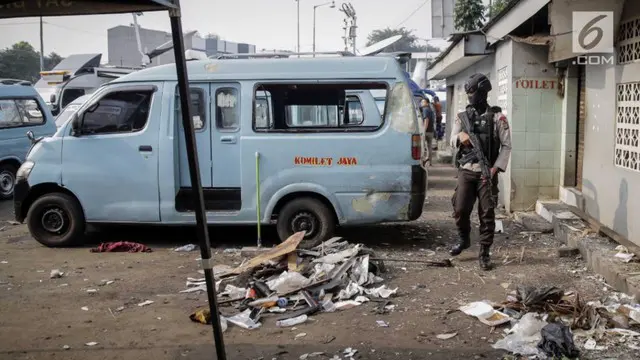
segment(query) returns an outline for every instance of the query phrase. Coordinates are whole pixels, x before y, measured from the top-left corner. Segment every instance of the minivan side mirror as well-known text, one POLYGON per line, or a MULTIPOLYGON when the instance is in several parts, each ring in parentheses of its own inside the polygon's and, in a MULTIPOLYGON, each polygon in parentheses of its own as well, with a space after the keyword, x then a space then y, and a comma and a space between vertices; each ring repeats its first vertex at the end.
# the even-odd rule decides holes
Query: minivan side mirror
POLYGON ((26 135, 29 140, 30 140, 32 144, 36 142, 36 141, 33 131, 29 130, 30 131, 27 131, 26 135))

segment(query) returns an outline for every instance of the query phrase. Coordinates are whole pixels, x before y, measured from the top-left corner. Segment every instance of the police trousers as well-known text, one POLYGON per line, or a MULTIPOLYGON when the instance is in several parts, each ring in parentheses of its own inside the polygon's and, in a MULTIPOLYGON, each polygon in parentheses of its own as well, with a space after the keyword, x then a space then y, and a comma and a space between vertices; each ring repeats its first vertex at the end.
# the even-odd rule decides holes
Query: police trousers
POLYGON ((492 185, 490 190, 488 183, 482 181, 481 173, 459 168, 458 172, 457 185, 452 198, 453 211, 453 216, 460 236, 469 238, 471 227, 471 221, 470 217, 477 198, 478 202, 478 215, 480 224, 479 231, 479 244, 487 246, 491 246, 493 243, 495 228, 495 211, 491 204, 492 197, 497 205, 498 185, 498 178, 497 173, 492 180, 492 185))

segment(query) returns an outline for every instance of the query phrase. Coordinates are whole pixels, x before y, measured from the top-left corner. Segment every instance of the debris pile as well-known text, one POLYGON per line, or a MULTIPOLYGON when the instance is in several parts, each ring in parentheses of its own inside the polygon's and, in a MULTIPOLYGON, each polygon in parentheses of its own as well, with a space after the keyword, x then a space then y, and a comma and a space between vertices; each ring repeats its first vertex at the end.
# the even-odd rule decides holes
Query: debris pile
MULTIPOLYGON (((233 311, 222 311, 221 321, 235 325, 247 329, 255 329, 261 326, 260 319, 271 315, 277 327, 291 327, 306 322, 311 315, 322 312, 333 312, 359 306, 365 302, 376 301, 383 302, 385 306, 389 304, 388 298, 396 293, 397 289, 389 289, 386 285, 380 284, 384 281, 379 275, 386 271, 383 261, 375 258, 374 252, 360 244, 353 245, 338 238, 333 238, 309 250, 297 249, 304 236, 304 232, 299 232, 274 248, 268 249, 234 269, 224 265, 219 265, 213 268, 216 289, 220 291, 218 300, 221 307, 227 306, 224 310, 234 307, 233 311)), ((206 291, 205 279, 188 278, 185 293, 206 291)), ((210 324, 210 316, 207 309, 199 309, 190 316, 193 321, 210 324)))
POLYGON ((506 336, 494 344, 493 348, 505 350, 517 355, 538 357, 575 358, 579 356, 579 348, 590 351, 599 351, 608 349, 612 345, 625 345, 631 349, 640 350, 640 305, 631 297, 621 294, 613 294, 603 301, 586 302, 575 292, 568 292, 553 286, 539 287, 520 286, 508 296, 506 301, 496 304, 485 301, 470 303, 458 309, 468 315, 477 317, 480 321, 490 326, 511 323, 512 327, 504 331, 506 336), (584 338, 579 341, 573 339, 584 338))

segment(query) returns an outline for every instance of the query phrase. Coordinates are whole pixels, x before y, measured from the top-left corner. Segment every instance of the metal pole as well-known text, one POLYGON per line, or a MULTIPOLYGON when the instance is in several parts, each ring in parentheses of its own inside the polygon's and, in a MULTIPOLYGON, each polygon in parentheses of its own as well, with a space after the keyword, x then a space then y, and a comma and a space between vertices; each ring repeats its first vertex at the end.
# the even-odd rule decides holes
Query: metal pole
POLYGON ((43 34, 43 18, 41 15, 40 20, 40 70, 41 72, 45 70, 44 67, 44 53, 43 34))
POLYGON ((356 46, 356 34, 357 28, 356 21, 356 17, 354 14, 352 22, 353 26, 353 38, 352 36, 353 53, 355 54, 357 53, 356 46))
POLYGON ((188 85, 188 78, 181 22, 180 3, 176 0, 175 4, 179 7, 169 12, 171 25, 180 100, 190 177, 193 191, 193 197, 197 229, 197 236, 199 241, 202 261, 206 283, 207 292, 217 356, 217 360, 226 360, 225 348, 219 316, 218 306, 211 261, 211 252, 201 180, 195 134, 190 109, 190 99, 188 85))
MULTIPOLYGON (((296 0, 297 4, 297 51, 298 53, 302 52, 300 50, 300 0, 296 0)), ((300 55, 297 56, 300 57, 300 55)))
POLYGON ((313 57, 315 57, 316 47, 316 10, 318 6, 314 6, 313 11, 313 57))

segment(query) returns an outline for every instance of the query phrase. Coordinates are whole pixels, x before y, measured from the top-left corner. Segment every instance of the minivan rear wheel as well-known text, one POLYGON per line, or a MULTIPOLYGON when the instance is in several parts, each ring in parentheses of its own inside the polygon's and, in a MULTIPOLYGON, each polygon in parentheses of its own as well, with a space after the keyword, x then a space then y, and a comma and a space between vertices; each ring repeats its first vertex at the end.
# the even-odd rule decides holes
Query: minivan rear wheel
POLYGON ((17 170, 14 165, 8 164, 0 164, 0 200, 5 200, 12 199, 13 197, 14 188, 17 170))
POLYGON ((329 238, 335 230, 336 224, 332 209, 328 208, 325 204, 316 199, 308 197, 303 197, 292 200, 284 205, 278 216, 277 225, 277 231, 281 241, 284 241, 294 234, 300 231, 305 231, 305 236, 297 248, 304 249, 309 249, 318 245, 323 241, 329 238))
POLYGON ((48 247, 65 247, 77 244, 81 241, 85 231, 85 219, 80 205, 76 199, 66 194, 60 193, 51 193, 43 196, 35 200, 28 211, 27 218, 27 224, 31 234, 38 242, 48 247))

